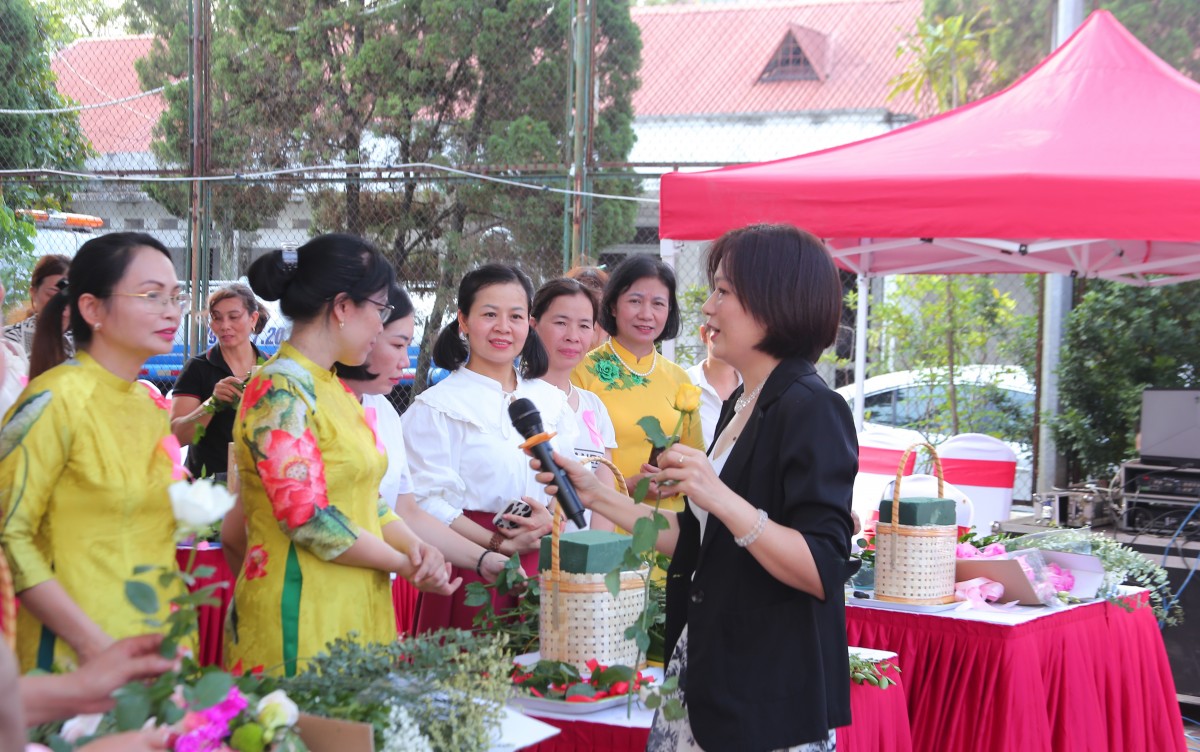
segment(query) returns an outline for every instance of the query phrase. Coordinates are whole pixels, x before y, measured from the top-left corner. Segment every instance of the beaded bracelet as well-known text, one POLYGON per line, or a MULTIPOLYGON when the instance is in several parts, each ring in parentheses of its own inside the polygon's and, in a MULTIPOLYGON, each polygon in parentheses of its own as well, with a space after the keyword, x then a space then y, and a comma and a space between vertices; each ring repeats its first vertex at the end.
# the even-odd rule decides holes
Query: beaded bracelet
POLYGON ((495 531, 492 536, 487 548, 491 552, 498 552, 505 538, 499 531, 495 531))
POLYGON ((481 568, 483 561, 487 554, 492 552, 485 549, 481 554, 477 562, 475 569, 476 574, 483 578, 481 568))
POLYGON ((740 547, 745 548, 755 542, 765 529, 766 524, 768 520, 768 513, 764 510, 759 508, 757 521, 754 527, 747 535, 739 537, 735 537, 735 543, 740 547))

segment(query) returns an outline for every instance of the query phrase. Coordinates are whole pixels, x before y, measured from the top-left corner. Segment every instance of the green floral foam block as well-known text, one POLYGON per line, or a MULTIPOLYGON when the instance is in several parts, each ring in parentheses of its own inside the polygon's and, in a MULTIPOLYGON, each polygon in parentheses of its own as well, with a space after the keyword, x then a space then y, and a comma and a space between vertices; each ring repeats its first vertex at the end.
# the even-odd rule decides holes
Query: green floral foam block
MULTIPOLYGON (((606 574, 621 564, 632 540, 629 536, 607 531, 584 530, 565 533, 560 536, 560 567, 562 571, 573 573, 595 573, 606 574)), ((551 536, 547 535, 542 539, 539 562, 539 570, 549 570, 551 566, 551 536)))
MULTIPOLYGON (((899 502, 899 524, 909 526, 939 526, 956 524, 956 513, 955 502, 949 499, 926 497, 915 497, 913 498, 901 498, 899 502)), ((879 523, 891 523, 893 501, 889 499, 879 503, 879 523)))

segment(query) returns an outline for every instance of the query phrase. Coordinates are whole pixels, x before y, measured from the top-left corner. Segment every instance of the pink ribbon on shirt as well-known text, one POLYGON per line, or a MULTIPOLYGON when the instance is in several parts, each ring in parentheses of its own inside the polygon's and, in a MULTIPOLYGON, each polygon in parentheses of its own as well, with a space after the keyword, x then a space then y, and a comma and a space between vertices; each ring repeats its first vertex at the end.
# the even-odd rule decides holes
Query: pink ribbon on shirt
POLYGON ((364 406, 364 420, 372 432, 375 442, 376 449, 382 455, 386 455, 386 449, 379 435, 377 424, 377 412, 374 407, 364 406))
POLYGON ((605 446, 603 438, 598 429, 596 416, 594 411, 589 409, 582 411, 581 416, 584 424, 588 430, 591 438, 596 446, 603 450, 605 446))

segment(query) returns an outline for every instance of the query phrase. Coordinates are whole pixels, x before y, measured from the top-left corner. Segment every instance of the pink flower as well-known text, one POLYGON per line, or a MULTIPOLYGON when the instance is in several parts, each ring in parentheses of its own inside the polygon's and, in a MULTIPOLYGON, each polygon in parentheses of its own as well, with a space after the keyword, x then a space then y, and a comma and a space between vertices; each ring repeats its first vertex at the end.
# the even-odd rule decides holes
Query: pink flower
POLYGON ((250 580, 267 576, 266 566, 268 559, 268 553, 262 545, 256 545, 251 547, 246 556, 245 573, 245 579, 250 580))
POLYGON ((271 379, 257 376, 248 383, 242 396, 239 417, 244 416, 249 409, 252 409, 271 388, 271 379))
POLYGON ((296 437, 283 430, 273 429, 262 446, 262 453, 268 458, 257 463, 257 469, 277 520, 283 521, 292 529, 298 528, 313 517, 317 509, 324 509, 328 504, 324 467, 319 448, 310 429, 306 429, 303 435, 296 437))
POLYGON ((1069 569, 1065 569, 1054 563, 1049 563, 1047 567, 1047 576, 1057 592, 1069 592, 1073 589, 1075 582, 1073 574, 1069 569))
POLYGON ((962 559, 979 557, 979 550, 969 543, 959 543, 956 547, 956 558, 962 559))
POLYGON ((1001 543, 993 543, 986 546, 981 550, 980 555, 984 557, 992 557, 1004 555, 1007 553, 1005 546, 1001 543))

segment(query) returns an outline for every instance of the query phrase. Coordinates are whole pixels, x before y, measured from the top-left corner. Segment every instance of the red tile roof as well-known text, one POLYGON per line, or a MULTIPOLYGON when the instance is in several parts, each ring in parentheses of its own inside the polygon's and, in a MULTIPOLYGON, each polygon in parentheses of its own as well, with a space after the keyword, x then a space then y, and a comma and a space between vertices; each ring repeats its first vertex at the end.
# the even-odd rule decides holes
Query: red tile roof
MULTIPOLYGON (((632 8, 633 19, 641 29, 643 44, 642 84, 633 98, 636 116, 755 113, 886 108, 896 112, 913 113, 912 98, 906 95, 888 101, 889 80, 900 72, 906 61, 895 57, 896 46, 915 25, 923 0, 815 0, 763 5, 683 5, 632 8), (760 81, 761 74, 789 33, 793 34, 820 76, 817 80, 760 81)), ((79 40, 59 52, 52 63, 61 92, 84 105, 135 95, 142 91, 133 63, 148 54, 153 39, 149 35, 79 40)), ((156 95, 81 113, 81 122, 94 147, 101 153, 149 152, 154 127, 164 106, 161 96, 156 95)))
POLYGON ((642 85, 633 98, 637 116, 754 113, 884 108, 897 112, 913 112, 912 96, 899 96, 888 103, 889 80, 901 71, 906 61, 895 57, 896 47, 913 28, 922 10, 922 0, 820 0, 756 5, 685 5, 632 8, 633 19, 641 29, 643 44, 642 85), (792 31, 822 79, 760 82, 760 76, 788 33, 792 31))
MULTIPOLYGON (((58 78, 58 91, 80 104, 93 104, 135 95, 143 92, 134 67, 135 61, 148 55, 153 37, 147 35, 111 38, 81 39, 61 50, 52 60, 52 68, 58 78)), ((153 95, 103 108, 83 110, 80 114, 81 125, 97 151, 103 154, 149 152, 153 129, 164 107, 162 96, 153 95)))

